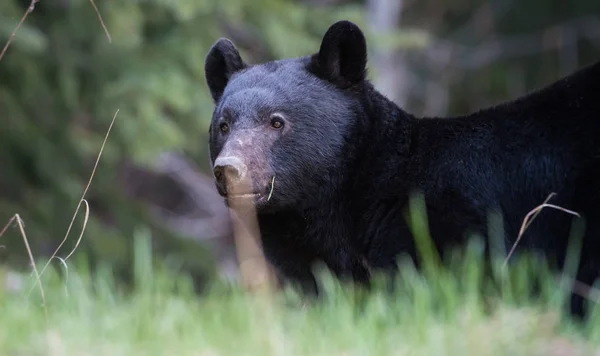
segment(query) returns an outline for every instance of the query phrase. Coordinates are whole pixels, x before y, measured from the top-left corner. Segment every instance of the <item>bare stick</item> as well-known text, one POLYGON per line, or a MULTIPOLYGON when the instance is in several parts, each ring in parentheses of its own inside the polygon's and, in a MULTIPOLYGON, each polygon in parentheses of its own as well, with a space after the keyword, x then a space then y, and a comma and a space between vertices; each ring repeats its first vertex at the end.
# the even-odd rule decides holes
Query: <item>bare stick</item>
MULTIPOLYGON (((504 262, 503 267, 505 267, 508 261, 515 250, 523 235, 525 231, 533 220, 543 208, 551 208, 565 212, 571 214, 575 216, 580 217, 578 213, 561 207, 553 204, 549 204, 545 202, 532 210, 527 214, 520 229, 519 234, 509 253, 504 262), (532 219, 531 215, 534 215, 532 219)), ((552 194, 545 200, 547 201, 551 198, 553 194, 552 194)))
POLYGON ((97 7, 95 4, 94 0, 90 0, 90 2, 95 11, 108 39, 109 43, 112 43, 112 40, 108 30, 97 7))
POLYGON ((27 10, 21 19, 17 26, 11 34, 0 55, 0 61, 1 61, 5 53, 16 35, 17 32, 29 14, 34 11, 36 3, 40 0, 32 0, 27 10))

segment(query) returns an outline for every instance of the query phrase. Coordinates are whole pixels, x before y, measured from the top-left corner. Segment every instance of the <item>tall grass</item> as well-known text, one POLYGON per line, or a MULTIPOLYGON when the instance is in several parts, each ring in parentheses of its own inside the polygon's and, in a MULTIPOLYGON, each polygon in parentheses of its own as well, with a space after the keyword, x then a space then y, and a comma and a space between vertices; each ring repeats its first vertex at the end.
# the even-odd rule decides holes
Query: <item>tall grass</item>
MULTIPOLYGON (((0 354, 7 355, 231 355, 465 355, 559 355, 588 355, 600 352, 600 326, 598 314, 595 310, 584 325, 571 321, 564 312, 569 290, 541 260, 524 254, 514 257, 507 267, 498 269, 493 280, 484 273, 485 257, 482 241, 474 237, 466 247, 449 254, 444 264, 432 263, 419 273, 409 259, 400 260, 400 273, 394 280, 395 290, 387 288, 389 280, 376 275, 373 291, 367 292, 340 282, 324 269, 316 269, 323 295, 320 300, 307 301, 290 288, 273 295, 244 293, 238 286, 215 281, 204 294, 197 295, 188 276, 151 257, 151 236, 140 234, 135 236, 133 288, 119 285, 109 266, 100 266, 92 270, 81 254, 72 257, 67 274, 60 266, 50 267, 42 277, 46 297, 47 320, 41 305, 41 296, 35 293, 27 294, 27 287, 19 291, 0 290, 0 354)), ((420 227, 417 239, 427 239, 425 219, 412 214, 412 227, 420 227)), ((492 265, 501 266, 503 262, 500 258, 492 265)), ((425 252, 428 244, 421 240, 425 252)))

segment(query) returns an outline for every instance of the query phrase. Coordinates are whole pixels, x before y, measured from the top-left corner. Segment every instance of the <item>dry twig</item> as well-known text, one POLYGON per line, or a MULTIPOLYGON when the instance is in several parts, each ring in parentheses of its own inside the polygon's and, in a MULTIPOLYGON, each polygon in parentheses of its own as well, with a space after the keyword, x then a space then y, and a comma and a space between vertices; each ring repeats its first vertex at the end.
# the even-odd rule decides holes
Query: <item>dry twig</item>
POLYGON ((17 32, 25 20, 28 16, 35 8, 36 3, 40 0, 32 0, 27 10, 21 19, 17 26, 11 34, 0 55, 0 61, 1 61, 5 53, 16 35, 17 32))
POLYGON ((575 216, 580 217, 578 213, 556 205, 548 204, 548 202, 556 193, 551 193, 543 203, 532 210, 526 215, 524 219, 517 238, 505 260, 503 266, 504 267, 507 265, 508 261, 515 250, 523 235, 526 230, 541 211, 544 208, 551 208, 565 212, 571 214, 575 216))
POLYGON ((104 30, 106 35, 109 42, 110 43, 112 43, 112 39, 106 26, 98 9, 96 5, 95 4, 94 0, 90 0, 90 2, 96 13, 100 22, 100 23, 104 30))

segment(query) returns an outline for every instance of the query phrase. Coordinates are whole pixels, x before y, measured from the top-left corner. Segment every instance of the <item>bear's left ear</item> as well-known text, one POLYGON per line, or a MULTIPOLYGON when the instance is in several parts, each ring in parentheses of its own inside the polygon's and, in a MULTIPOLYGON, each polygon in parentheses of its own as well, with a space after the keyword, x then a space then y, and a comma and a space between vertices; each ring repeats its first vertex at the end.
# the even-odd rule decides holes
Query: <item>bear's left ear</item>
POLYGON ((205 60, 205 77, 213 99, 216 103, 220 99, 227 84, 233 74, 238 71, 247 67, 243 60, 242 60, 238 50, 231 40, 225 38, 221 38, 212 46, 205 60))
POLYGON ((367 51, 366 40, 362 31, 357 25, 349 21, 339 21, 332 25, 327 31, 323 37, 319 52, 313 56, 311 64, 318 74, 328 80, 342 87, 348 87, 358 83, 364 80, 366 75, 367 51))

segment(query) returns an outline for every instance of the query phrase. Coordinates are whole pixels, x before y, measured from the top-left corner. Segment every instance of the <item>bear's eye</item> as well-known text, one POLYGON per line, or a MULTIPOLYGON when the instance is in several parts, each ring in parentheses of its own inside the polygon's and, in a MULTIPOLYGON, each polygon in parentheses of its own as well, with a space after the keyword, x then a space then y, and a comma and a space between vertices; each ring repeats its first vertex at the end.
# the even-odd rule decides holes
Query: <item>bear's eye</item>
POLYGON ((228 124, 223 122, 223 123, 220 124, 219 127, 221 131, 221 132, 226 133, 229 131, 229 126, 228 124))
POLYGON ((283 128, 284 124, 284 120, 282 116, 278 114, 273 114, 271 117, 271 121, 270 123, 271 127, 275 129, 279 129, 283 128))

